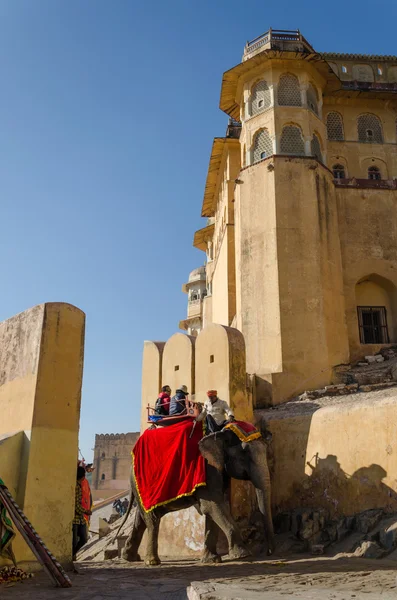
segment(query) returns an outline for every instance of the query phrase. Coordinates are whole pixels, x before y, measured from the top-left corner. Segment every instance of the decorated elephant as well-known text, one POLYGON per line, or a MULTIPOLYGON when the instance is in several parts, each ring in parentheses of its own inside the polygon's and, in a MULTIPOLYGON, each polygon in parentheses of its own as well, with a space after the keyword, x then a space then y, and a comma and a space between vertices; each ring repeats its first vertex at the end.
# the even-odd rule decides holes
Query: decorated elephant
POLYGON ((197 488, 192 495, 186 496, 148 511, 143 508, 142 501, 138 492, 133 469, 131 473, 131 493, 130 502, 126 516, 118 531, 117 536, 128 516, 135 498, 137 502, 133 526, 122 553, 122 557, 128 561, 140 561, 138 551, 144 532, 148 530, 145 565, 160 565, 158 553, 158 537, 161 518, 169 512, 177 511, 194 506, 200 514, 205 516, 205 538, 202 562, 221 562, 221 558, 217 553, 218 528, 222 530, 226 537, 229 549, 229 558, 240 559, 251 555, 244 544, 239 530, 230 513, 229 506, 224 497, 226 477, 251 481, 255 488, 260 512, 262 514, 269 555, 274 551, 274 536, 270 500, 271 492, 269 470, 267 462, 267 449, 266 440, 272 435, 262 427, 262 437, 245 443, 229 428, 203 437, 199 443, 199 449, 206 462, 206 485, 197 488))

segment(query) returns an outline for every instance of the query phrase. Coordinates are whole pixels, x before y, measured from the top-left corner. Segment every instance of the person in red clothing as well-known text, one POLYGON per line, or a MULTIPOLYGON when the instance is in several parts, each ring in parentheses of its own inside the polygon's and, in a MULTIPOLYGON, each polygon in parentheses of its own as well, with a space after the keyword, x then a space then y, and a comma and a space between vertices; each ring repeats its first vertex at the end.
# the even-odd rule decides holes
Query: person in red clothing
POLYGON ((162 388, 157 400, 156 399, 155 411, 157 415, 165 416, 169 416, 169 411, 171 396, 170 397, 171 392, 171 388, 167 385, 162 387, 162 388))
MULTIPOLYGON (((87 479, 88 478, 84 478, 81 483, 82 495, 82 504, 83 508, 88 512, 84 516, 86 521, 87 527, 89 530, 90 518, 90 514, 87 514, 92 512, 92 496, 89 483, 87 479)), ((86 465, 85 468, 86 473, 94 471, 92 463, 86 465)))

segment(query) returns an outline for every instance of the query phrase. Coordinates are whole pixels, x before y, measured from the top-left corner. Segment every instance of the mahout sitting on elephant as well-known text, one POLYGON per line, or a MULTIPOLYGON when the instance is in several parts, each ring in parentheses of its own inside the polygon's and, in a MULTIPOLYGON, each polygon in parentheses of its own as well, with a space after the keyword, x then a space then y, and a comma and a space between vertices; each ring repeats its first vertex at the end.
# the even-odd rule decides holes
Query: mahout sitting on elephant
POLYGON ((202 437, 198 444, 200 454, 205 460, 204 468, 205 484, 199 484, 190 495, 185 495, 169 502, 161 504, 147 510, 143 503, 134 468, 130 472, 131 493, 130 502, 126 516, 118 531, 118 535, 130 512, 134 499, 138 500, 133 526, 122 553, 122 557, 129 561, 140 561, 138 551, 144 533, 147 528, 147 539, 145 565, 157 565, 161 563, 158 554, 158 537, 161 518, 169 512, 177 511, 194 506, 200 514, 205 516, 205 535, 202 562, 222 562, 217 552, 217 543, 219 528, 225 535, 228 543, 230 559, 239 559, 247 557, 250 553, 243 543, 241 534, 231 515, 228 503, 225 500, 225 480, 233 478, 252 482, 256 491, 259 509, 262 515, 269 555, 274 551, 274 536, 271 511, 271 491, 269 471, 267 461, 267 441, 271 436, 264 423, 261 423, 261 437, 251 435, 251 441, 242 441, 235 432, 238 425, 233 424, 219 432, 202 437))

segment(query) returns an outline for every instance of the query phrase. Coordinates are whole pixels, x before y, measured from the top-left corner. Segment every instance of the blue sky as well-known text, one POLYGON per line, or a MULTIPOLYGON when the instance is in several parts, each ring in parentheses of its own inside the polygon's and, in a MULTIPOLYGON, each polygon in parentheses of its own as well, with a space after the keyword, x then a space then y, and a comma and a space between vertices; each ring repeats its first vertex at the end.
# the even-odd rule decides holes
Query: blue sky
POLYGON ((245 42, 270 28, 300 29, 316 50, 397 55, 395 32, 397 4, 394 0, 365 1, 348 0, 342 7, 313 1, 272 3, 254 0, 248 3, 234 0, 154 0, 147 2, 127 0, 0 0, 0 165, 2 281, 0 301, 0 321, 45 301, 65 301, 80 307, 87 316, 80 445, 86 458, 90 458, 95 433, 134 431, 139 428, 141 352, 144 339, 166 339, 175 332, 186 311, 186 297, 180 290, 190 271, 204 262, 204 254, 192 248, 193 231, 201 226, 200 210, 212 138, 224 134, 228 118, 217 109, 222 73, 240 61, 245 42))

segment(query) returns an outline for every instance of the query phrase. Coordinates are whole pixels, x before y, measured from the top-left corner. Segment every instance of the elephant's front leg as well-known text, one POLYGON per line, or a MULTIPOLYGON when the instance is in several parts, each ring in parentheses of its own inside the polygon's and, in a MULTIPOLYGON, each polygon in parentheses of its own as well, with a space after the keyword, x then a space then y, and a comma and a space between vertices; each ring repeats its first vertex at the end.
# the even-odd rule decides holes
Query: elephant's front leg
POLYGON ((146 523, 148 531, 146 552, 145 561, 146 566, 155 566, 161 564, 160 559, 158 555, 158 538, 159 534, 160 518, 151 512, 147 515, 146 519, 146 523))
POLYGON ((124 547, 122 553, 122 558, 130 562, 135 562, 141 560, 138 552, 141 541, 146 528, 146 524, 142 516, 138 507, 135 510, 134 522, 133 527, 124 547))
POLYGON ((207 515, 208 514, 215 523, 224 533, 227 539, 229 550, 229 557, 233 559, 238 559, 245 558, 251 555, 248 549, 244 546, 240 532, 230 513, 229 508, 222 498, 222 501, 214 502, 203 501, 201 505, 202 512, 207 515))
POLYGON ((218 528, 210 516, 207 514, 205 517, 205 530, 204 551, 200 562, 207 563, 218 563, 222 562, 221 556, 217 554, 218 528))

